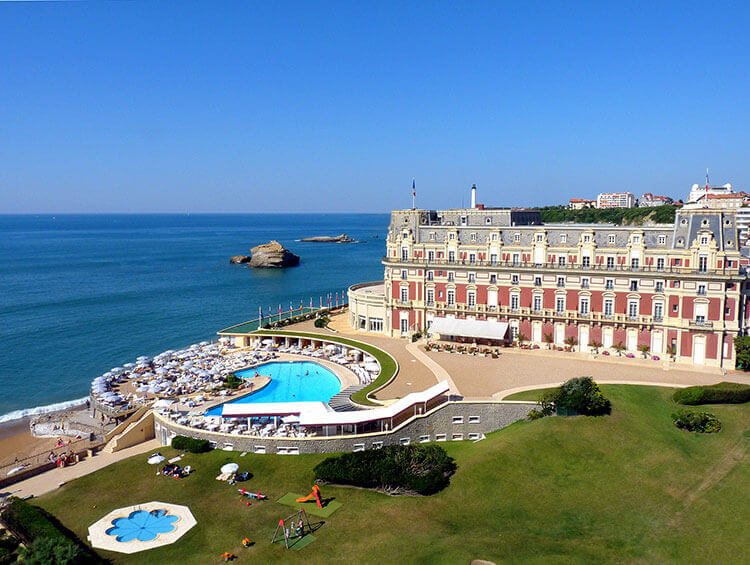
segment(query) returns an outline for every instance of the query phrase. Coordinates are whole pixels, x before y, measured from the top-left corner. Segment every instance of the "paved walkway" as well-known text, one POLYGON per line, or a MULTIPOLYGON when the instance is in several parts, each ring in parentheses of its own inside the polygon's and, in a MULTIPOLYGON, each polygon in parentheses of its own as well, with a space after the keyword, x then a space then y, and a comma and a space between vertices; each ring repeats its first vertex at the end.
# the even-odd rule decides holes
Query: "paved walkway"
POLYGON ((458 389, 450 374, 440 365, 428 356, 420 347, 420 343, 408 343, 405 349, 432 371, 436 378, 438 383, 444 381, 448 381, 451 394, 456 395, 460 394, 458 389))
POLYGON ((154 439, 138 445, 113 453, 100 452, 93 457, 85 459, 74 465, 67 467, 54 469, 9 486, 0 492, 0 496, 11 496, 26 497, 32 495, 37 497, 54 490, 63 484, 77 478, 94 472, 111 464, 132 456, 160 449, 162 445, 154 439))

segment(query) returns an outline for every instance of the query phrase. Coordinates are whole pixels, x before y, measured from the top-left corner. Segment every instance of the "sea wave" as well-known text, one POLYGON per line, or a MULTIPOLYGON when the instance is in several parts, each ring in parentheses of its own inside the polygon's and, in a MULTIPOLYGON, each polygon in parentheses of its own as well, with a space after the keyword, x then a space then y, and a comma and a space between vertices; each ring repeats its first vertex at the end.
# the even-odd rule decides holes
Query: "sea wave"
POLYGON ((26 417, 31 416, 64 410, 77 406, 83 405, 89 398, 88 396, 74 400, 56 403, 44 406, 36 407, 32 408, 15 410, 6 414, 0 416, 0 424, 9 422, 26 417))

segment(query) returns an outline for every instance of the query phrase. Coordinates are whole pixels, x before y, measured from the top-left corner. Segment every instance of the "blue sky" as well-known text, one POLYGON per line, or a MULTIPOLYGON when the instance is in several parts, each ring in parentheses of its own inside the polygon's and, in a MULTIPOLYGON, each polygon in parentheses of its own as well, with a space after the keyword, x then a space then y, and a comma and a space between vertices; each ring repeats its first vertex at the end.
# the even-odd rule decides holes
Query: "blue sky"
POLYGON ((411 205, 411 177, 416 177, 419 206, 459 206, 477 182, 480 202, 495 205, 551 204, 573 197, 593 197, 601 190, 666 193, 680 198, 711 169, 711 181, 749 187, 750 75, 750 9, 740 4, 696 3, 606 5, 602 2, 541 4, 499 3, 342 2, 338 3, 148 2, 0 2, 0 213, 141 212, 383 211, 411 205))

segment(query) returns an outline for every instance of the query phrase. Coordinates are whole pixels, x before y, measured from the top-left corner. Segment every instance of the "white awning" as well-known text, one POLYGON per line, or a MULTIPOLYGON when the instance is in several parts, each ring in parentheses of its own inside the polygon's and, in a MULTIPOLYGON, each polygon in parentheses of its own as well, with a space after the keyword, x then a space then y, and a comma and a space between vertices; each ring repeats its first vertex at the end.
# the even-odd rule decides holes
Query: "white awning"
POLYGON ((428 330, 431 335, 436 333, 441 335, 500 340, 505 339, 508 328, 508 324, 504 322, 447 318, 434 318, 428 330))
POLYGON ((283 416, 298 415, 300 424, 307 426, 318 425, 333 425, 356 424, 393 417, 412 405, 428 402, 438 396, 448 394, 450 389, 446 380, 420 392, 410 393, 389 405, 365 410, 338 412, 334 411, 327 403, 316 401, 309 401, 285 403, 233 403, 223 404, 222 413, 223 418, 232 417, 283 416))

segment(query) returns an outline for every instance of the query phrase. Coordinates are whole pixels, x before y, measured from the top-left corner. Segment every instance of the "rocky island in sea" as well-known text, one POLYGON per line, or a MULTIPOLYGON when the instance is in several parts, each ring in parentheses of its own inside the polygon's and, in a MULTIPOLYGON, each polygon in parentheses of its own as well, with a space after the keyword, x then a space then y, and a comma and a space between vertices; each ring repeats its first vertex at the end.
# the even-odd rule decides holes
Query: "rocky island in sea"
POLYGON ((298 241, 305 242, 313 242, 336 243, 357 243, 357 241, 346 234, 341 234, 337 236, 316 236, 303 238, 298 241))
POLYGON ((282 246, 278 241, 272 240, 271 242, 253 247, 251 250, 251 256, 234 256, 229 261, 233 263, 246 263, 252 268, 282 268, 298 266, 300 262, 300 257, 282 246))

